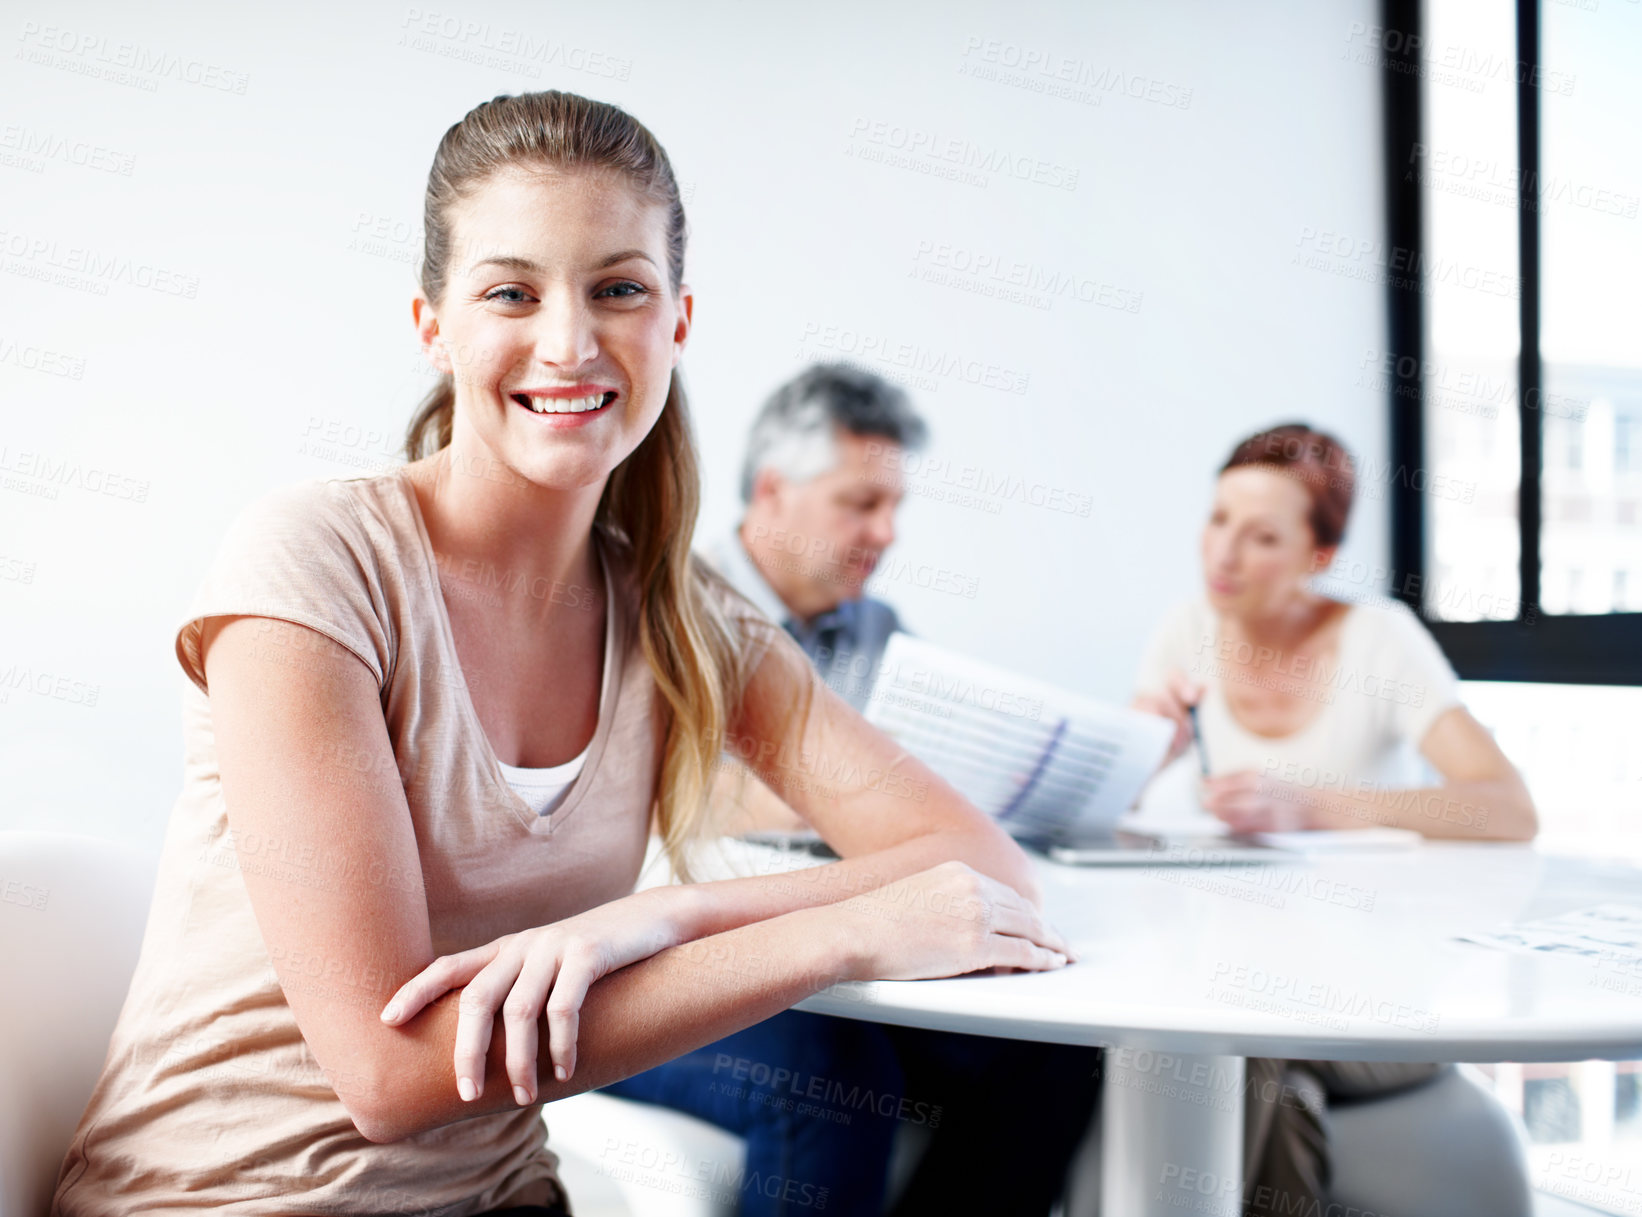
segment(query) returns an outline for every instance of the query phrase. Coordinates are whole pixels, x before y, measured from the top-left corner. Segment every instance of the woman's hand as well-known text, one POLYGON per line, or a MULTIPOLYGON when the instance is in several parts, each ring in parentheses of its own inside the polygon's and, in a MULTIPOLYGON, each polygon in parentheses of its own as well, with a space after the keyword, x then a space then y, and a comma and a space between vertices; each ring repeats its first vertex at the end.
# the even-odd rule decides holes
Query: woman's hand
POLYGON ((1198 704, 1204 692, 1202 683, 1191 680, 1181 671, 1176 669, 1169 672, 1165 689, 1160 692, 1150 692, 1137 695, 1131 704, 1132 708, 1173 720, 1176 728, 1174 736, 1160 769, 1171 763, 1184 753, 1194 740, 1188 709, 1198 704))
POLYGON ((1230 774, 1205 778, 1200 787, 1203 806, 1237 833, 1293 831, 1323 827, 1315 810, 1311 793, 1299 786, 1265 778, 1253 771, 1246 770, 1230 774))
POLYGON ((1034 971, 1060 968, 1075 957, 1065 939, 1043 920, 1031 903, 1013 889, 960 862, 947 862, 833 906, 850 920, 851 932, 862 951, 862 978, 900 980, 947 977, 999 966, 1034 971))
POLYGON ((507 935, 483 946, 437 959, 398 990, 380 1016, 389 1026, 405 1023, 439 995, 463 985, 453 1057, 459 1094, 467 1102, 480 1096, 495 1014, 499 1008, 504 1015, 507 1072, 521 1107, 536 1101, 538 1061, 538 1022, 545 1009, 549 1031, 549 1051, 557 1080, 566 1081, 575 1069, 579 1011, 590 986, 601 977, 684 941, 683 906, 689 896, 686 888, 672 886, 649 889, 608 903, 557 923, 507 935))

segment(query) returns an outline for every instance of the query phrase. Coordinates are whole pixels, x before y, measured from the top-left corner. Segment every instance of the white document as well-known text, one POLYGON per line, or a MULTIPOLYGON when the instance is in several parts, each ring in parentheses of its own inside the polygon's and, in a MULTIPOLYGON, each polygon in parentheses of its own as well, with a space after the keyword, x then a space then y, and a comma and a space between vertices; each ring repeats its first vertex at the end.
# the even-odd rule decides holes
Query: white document
POLYGON ((1396 851, 1421 848, 1424 838, 1414 830, 1382 826, 1356 829, 1257 832, 1252 835, 1259 843, 1303 854, 1396 851))
POLYGON ((1017 836, 1055 836, 1068 828, 1109 828, 1128 810, 1161 761, 1175 730, 1172 722, 1161 717, 1113 706, 954 653, 899 632, 890 637, 864 716, 1017 836))
POLYGON ((1561 954, 1632 968, 1642 968, 1642 906, 1611 903, 1574 910, 1556 916, 1527 922, 1499 932, 1461 935, 1458 940, 1517 952, 1561 954))

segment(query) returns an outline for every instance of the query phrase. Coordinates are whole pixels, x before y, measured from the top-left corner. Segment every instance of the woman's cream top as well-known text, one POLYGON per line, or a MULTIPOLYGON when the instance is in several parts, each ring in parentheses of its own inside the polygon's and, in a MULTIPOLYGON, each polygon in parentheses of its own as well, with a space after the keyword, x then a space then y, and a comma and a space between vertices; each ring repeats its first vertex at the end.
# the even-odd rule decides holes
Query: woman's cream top
MULTIPOLYGON (((1299 655, 1263 655, 1268 671, 1253 674, 1241 666, 1254 658, 1251 647, 1223 639, 1218 617, 1204 598, 1180 603, 1159 625, 1144 653, 1136 683, 1138 692, 1162 691, 1173 669, 1204 685, 1198 720, 1210 771, 1217 776, 1245 770, 1323 793, 1391 792, 1420 782, 1424 767, 1417 751, 1434 722, 1445 711, 1461 704, 1457 676, 1433 638, 1409 609, 1398 601, 1353 604, 1343 619, 1336 656, 1316 664, 1299 655), (1226 683, 1252 680, 1315 702, 1318 708, 1304 727, 1280 738, 1257 735, 1236 722, 1225 694, 1226 683)), ((1174 809, 1196 798, 1190 792, 1201 764, 1193 748, 1152 781, 1140 805, 1147 811, 1174 809)))
MULTIPOLYGON (((435 953, 456 953, 523 928, 550 923, 631 892, 643 858, 659 762, 662 705, 635 631, 637 594, 622 545, 599 538, 611 613, 596 730, 579 773, 550 815, 539 815, 508 787, 464 683, 439 582, 438 563, 413 488, 399 470, 366 477, 312 481, 269 492, 235 517, 176 637, 175 652, 191 682, 184 689, 185 777, 171 816, 138 963, 97 1084, 61 1168, 50 1217, 134 1217, 138 1214, 417 1214, 454 1217, 512 1205, 550 1204, 562 1196, 539 1105, 465 1120, 385 1145, 363 1139, 310 1052, 276 975, 240 872, 253 867, 283 876, 297 889, 385 883, 424 888, 435 953), (281 618, 315 629, 352 651, 376 678, 395 763, 384 773, 338 744, 333 768, 339 794, 384 782, 402 786, 418 851, 420 877, 382 866, 343 870, 338 858, 278 840, 231 835, 218 773, 199 639, 205 618, 227 614, 281 618)), ((294 958, 284 965, 314 987, 382 999, 384 979, 294 958)), ((722 594, 726 609, 742 627, 751 666, 776 631, 743 601, 722 594)))

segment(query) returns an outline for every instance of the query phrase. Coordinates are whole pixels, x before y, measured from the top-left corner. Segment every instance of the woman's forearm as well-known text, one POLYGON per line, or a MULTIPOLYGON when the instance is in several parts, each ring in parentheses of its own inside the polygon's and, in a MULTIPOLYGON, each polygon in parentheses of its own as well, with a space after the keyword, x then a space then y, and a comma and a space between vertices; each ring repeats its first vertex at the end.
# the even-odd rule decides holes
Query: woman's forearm
POLYGON ((703 937, 794 911, 819 907, 866 892, 947 861, 958 860, 1012 887, 1037 906, 1041 901, 1028 857, 1005 833, 989 826, 990 831, 939 830, 914 837, 891 847, 822 865, 759 876, 740 877, 663 889, 682 903, 681 940, 703 937))
MULTIPOLYGON (((537 1100, 549 1102, 630 1076, 767 1018, 834 983, 862 978, 864 962, 842 921, 825 910, 802 910, 670 948, 599 980, 589 990, 581 1012, 575 1073, 566 1083, 555 1082, 546 1018, 538 1019, 537 1100)), ((461 992, 457 989, 389 1033, 394 1037, 368 1086, 357 1088, 351 1109, 361 1133, 374 1142, 390 1142, 454 1122, 517 1108, 505 1064, 505 1030, 500 1016, 493 1027, 482 1094, 471 1102, 457 1095, 453 1058, 461 992)))
POLYGON ((1438 787, 1381 790, 1306 792, 1314 828, 1355 828, 1367 826, 1388 826, 1410 829, 1435 839, 1530 841, 1537 831, 1537 816, 1527 791, 1520 781, 1494 780, 1490 781, 1457 781, 1438 787))

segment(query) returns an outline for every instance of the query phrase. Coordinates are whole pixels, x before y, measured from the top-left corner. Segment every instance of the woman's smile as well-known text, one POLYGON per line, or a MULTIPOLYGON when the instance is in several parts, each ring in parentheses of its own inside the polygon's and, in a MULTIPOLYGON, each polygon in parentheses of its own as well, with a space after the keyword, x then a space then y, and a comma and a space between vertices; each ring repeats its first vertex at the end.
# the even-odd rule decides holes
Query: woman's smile
POLYGON ((508 394, 510 401, 539 419, 544 426, 560 429, 579 427, 608 414, 620 395, 616 390, 597 385, 577 385, 563 388, 545 388, 516 390, 508 394))

